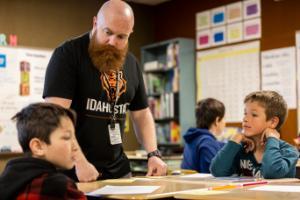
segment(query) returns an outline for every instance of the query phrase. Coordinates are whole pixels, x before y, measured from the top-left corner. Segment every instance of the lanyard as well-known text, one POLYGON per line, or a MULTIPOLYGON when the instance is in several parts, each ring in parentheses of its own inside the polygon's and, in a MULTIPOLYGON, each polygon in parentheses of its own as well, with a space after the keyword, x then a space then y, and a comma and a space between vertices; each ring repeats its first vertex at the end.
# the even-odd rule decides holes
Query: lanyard
POLYGON ((113 89, 109 83, 109 80, 106 73, 104 73, 107 83, 108 81, 109 89, 109 93, 111 101, 111 103, 110 101, 112 111, 111 114, 111 120, 110 124, 112 129, 116 128, 115 127, 116 119, 116 109, 115 109, 118 99, 119 91, 120 87, 119 89, 120 72, 118 71, 116 71, 116 93, 115 100, 113 100, 113 89))

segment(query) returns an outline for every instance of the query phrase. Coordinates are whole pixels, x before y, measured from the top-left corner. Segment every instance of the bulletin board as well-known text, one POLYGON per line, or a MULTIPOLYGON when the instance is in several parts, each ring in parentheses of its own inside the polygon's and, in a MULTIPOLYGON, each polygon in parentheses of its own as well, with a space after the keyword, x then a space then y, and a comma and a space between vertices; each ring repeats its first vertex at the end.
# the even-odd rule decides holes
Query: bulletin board
POLYGON ((43 101, 42 96, 44 81, 46 67, 52 54, 52 50, 44 49, 37 49, 21 47, 10 47, 2 46, 0 49, 0 151, 11 151, 16 152, 21 151, 17 138, 17 133, 15 123, 10 119, 13 116, 25 106, 31 103, 43 101))

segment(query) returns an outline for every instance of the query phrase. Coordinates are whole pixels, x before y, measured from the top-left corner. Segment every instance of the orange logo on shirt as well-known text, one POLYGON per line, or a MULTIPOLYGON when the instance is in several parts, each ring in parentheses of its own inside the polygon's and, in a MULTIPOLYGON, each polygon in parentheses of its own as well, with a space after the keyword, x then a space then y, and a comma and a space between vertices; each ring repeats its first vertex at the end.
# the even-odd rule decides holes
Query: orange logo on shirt
MULTIPOLYGON (((100 79, 102 83, 102 86, 106 93, 109 102, 113 102, 116 100, 117 84, 117 74, 115 71, 111 71, 108 73, 101 73, 100 75, 100 79)), ((119 71, 119 78, 118 87, 119 89, 118 98, 124 93, 126 92, 126 85, 127 81, 124 78, 124 76, 123 71, 119 71)))

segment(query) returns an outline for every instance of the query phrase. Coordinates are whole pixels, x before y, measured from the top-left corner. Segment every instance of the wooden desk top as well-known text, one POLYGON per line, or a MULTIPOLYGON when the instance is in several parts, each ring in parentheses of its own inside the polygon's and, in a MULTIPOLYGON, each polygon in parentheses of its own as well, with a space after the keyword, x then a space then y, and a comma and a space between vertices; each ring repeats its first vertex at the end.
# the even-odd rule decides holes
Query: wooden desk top
POLYGON ((193 189, 203 188, 207 186, 205 183, 184 183, 184 184, 179 181, 170 182, 167 178, 133 178, 131 179, 123 179, 123 181, 119 179, 120 181, 119 183, 118 181, 111 179, 113 180, 100 181, 89 183, 78 183, 77 185, 80 190, 84 192, 90 192, 94 190, 98 189, 106 185, 123 186, 160 186, 160 188, 150 194, 128 195, 112 195, 106 196, 107 198, 122 199, 153 199, 160 198, 171 197, 176 193, 179 191, 183 191, 193 189))
MULTIPOLYGON (((244 187, 245 188, 231 190, 229 193, 216 195, 202 195, 180 194, 182 192, 188 190, 193 190, 228 184, 228 182, 220 181, 202 180, 196 179, 190 180, 184 179, 179 176, 168 176, 164 177, 153 177, 149 178, 141 177, 136 177, 129 179, 114 179, 89 183, 77 183, 79 189, 84 192, 90 192, 94 190, 98 189, 106 185, 123 186, 160 186, 160 188, 150 194, 128 195, 113 195, 105 196, 105 198, 124 199, 150 199, 165 198, 194 199, 223 199, 227 200, 231 199, 236 200, 251 200, 255 199, 262 200, 268 199, 277 200, 295 200, 300 198, 300 193, 276 192, 251 191, 244 187)), ((271 180, 269 184, 292 185, 300 185, 300 179, 279 179, 277 180, 271 180)))
MULTIPOLYGON (((258 186, 249 186, 247 187, 224 191, 228 193, 224 193, 208 195, 200 195, 189 193, 174 194, 174 198, 179 199, 192 199, 211 200, 220 200, 218 199, 227 200, 299 200, 300 198, 300 193, 298 192, 276 192, 260 191, 248 190, 251 188, 256 187, 258 186)), ((287 185, 300 186, 300 180, 299 182, 287 183, 271 183, 267 185, 287 185)))

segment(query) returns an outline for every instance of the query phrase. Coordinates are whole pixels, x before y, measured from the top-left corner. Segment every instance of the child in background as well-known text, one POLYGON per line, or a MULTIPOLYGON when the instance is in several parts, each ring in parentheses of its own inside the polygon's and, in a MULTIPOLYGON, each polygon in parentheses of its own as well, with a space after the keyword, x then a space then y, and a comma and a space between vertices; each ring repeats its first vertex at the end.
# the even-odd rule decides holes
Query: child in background
POLYGON ((197 103, 196 112, 196 120, 197 128, 190 128, 187 132, 183 137, 185 141, 184 154, 183 160, 181 168, 195 170, 202 173, 210 173, 209 169, 211 161, 218 151, 223 147, 224 143, 217 141, 215 136, 220 135, 223 131, 225 127, 225 122, 224 118, 225 112, 225 108, 223 103, 215 99, 211 98, 207 98, 202 100, 197 103))
POLYGON ((211 169, 212 175, 221 177, 234 175, 247 176, 254 176, 252 177, 271 179, 295 177, 296 169, 296 165, 298 158, 298 152, 294 147, 280 139, 279 130, 285 121, 287 114, 287 105, 282 96, 273 91, 257 91, 246 96, 244 101, 245 105, 244 116, 242 124, 243 128, 243 134, 236 134, 218 153, 212 162, 211 169))
POLYGON ((71 169, 74 165, 74 155, 76 151, 74 127, 76 119, 75 112, 57 105, 46 103, 36 103, 28 106, 23 109, 13 117, 17 123, 18 136, 19 142, 23 150, 25 157, 15 159, 8 162, 4 171, 0 177, 0 199, 6 200, 17 199, 37 199, 41 200, 56 199, 68 199, 85 200, 86 198, 83 193, 78 190, 74 182, 69 178, 63 174, 59 173, 56 168, 67 169, 71 169))

